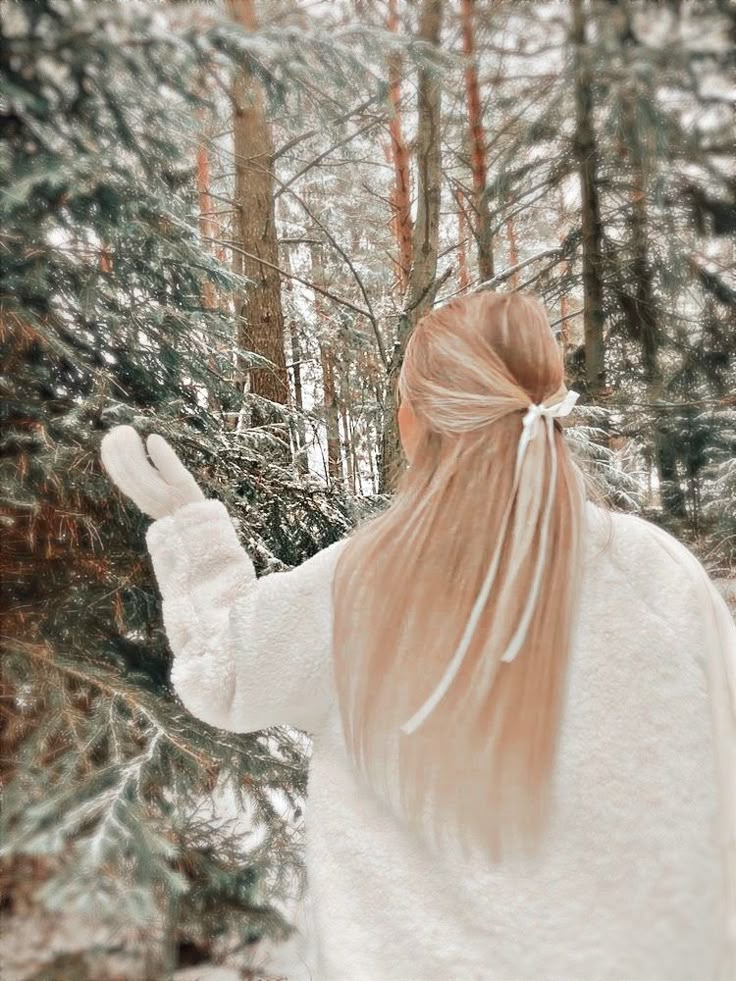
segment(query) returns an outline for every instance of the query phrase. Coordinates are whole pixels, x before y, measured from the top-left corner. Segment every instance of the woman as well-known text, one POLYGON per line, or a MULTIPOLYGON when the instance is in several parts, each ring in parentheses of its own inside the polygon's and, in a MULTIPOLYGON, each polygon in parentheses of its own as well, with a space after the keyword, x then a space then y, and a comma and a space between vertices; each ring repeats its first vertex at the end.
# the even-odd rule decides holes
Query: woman
POLYGON ((408 343, 400 380, 399 428, 409 465, 387 510, 295 569, 258 579, 221 502, 207 500, 161 436, 148 437, 149 463, 135 431, 120 426, 104 438, 101 455, 111 477, 154 521, 146 537, 163 599, 163 617, 174 655, 172 681, 189 711, 214 726, 243 733, 285 723, 314 734, 307 818, 307 859, 320 953, 318 981, 467 981, 471 979, 625 979, 669 981, 736 977, 736 628, 700 563, 672 537, 640 518, 607 512, 586 500, 583 481, 566 448, 558 417, 568 414, 577 396, 564 390, 561 356, 541 303, 531 296, 483 292, 451 301, 423 318, 408 343))

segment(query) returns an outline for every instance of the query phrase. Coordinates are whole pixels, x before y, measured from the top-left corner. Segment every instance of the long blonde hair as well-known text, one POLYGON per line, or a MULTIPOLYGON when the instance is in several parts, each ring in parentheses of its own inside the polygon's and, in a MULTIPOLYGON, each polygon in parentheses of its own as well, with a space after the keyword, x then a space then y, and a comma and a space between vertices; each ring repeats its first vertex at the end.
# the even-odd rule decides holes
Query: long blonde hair
POLYGON ((424 828, 436 842, 449 833, 465 847, 478 845, 495 859, 518 844, 528 852, 538 845, 550 811, 554 765, 581 579, 585 489, 582 475, 571 459, 558 423, 554 421, 554 447, 540 436, 530 441, 512 502, 514 472, 524 413, 531 403, 547 402, 564 390, 562 357, 541 302, 531 295, 481 292, 454 299, 423 317, 409 340, 399 380, 399 396, 412 407, 419 429, 411 467, 404 470, 389 508, 356 529, 339 557, 333 583, 335 676, 345 741, 356 766, 378 793, 395 798, 406 818, 424 828), (419 729, 406 735, 400 726, 433 692, 459 643, 488 570, 489 558, 499 538, 508 504, 511 519, 493 586, 461 664, 446 693, 419 729), (552 498, 540 591, 523 644, 511 664, 500 661, 525 607, 541 543, 540 518, 550 494, 552 498))

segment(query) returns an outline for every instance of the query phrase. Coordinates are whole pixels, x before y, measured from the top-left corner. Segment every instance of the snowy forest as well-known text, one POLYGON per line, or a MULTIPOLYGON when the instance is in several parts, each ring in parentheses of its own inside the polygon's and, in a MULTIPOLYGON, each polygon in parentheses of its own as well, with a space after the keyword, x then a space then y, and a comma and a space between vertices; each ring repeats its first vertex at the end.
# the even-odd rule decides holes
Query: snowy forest
POLYGON ((145 546, 146 518, 113 488, 99 461, 100 440, 121 422, 168 438, 207 495, 225 502, 260 576, 298 565, 386 504, 404 465, 396 425, 396 384, 406 343, 422 313, 458 294, 479 289, 534 292, 544 301, 579 405, 565 433, 595 492, 612 508, 640 513, 685 541, 727 591, 736 574, 736 339, 734 79, 736 12, 728 0, 214 0, 210 2, 53 0, 5 1, 0 9, 0 493, 2 608, 0 973, 5 981, 85 981, 309 977, 309 945, 299 926, 308 891, 302 859, 310 740, 287 727, 235 736, 190 717, 171 689, 159 597, 145 546))

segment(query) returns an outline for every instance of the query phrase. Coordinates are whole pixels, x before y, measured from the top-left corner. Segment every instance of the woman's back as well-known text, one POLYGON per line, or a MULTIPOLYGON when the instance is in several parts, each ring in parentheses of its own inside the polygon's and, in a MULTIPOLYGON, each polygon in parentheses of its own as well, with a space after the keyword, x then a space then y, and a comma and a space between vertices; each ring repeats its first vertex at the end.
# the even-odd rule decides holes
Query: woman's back
POLYGON ((315 740, 307 817, 310 880, 323 962, 317 977, 345 981, 397 981, 463 978, 505 979, 703 979, 716 977, 724 927, 724 855, 719 840, 716 750, 706 664, 706 613, 699 604, 691 573, 662 546, 657 529, 638 518, 604 512, 586 504, 586 553, 579 623, 570 668, 556 776, 555 806, 540 855, 536 859, 468 860, 451 848, 439 854, 357 778, 345 750, 336 704, 315 740))
POLYGON ((558 418, 569 412, 578 394, 565 390, 560 352, 543 307, 535 298, 483 292, 455 299, 426 315, 409 338, 401 371, 399 425, 411 464, 385 511, 288 573, 257 577, 222 504, 207 500, 163 440, 149 438, 152 471, 134 431, 119 426, 103 443, 103 456, 120 486, 157 518, 146 536, 163 598, 163 617, 175 657, 171 678, 186 707, 208 723, 240 733, 286 723, 315 736, 307 815, 308 871, 314 900, 320 981, 390 981, 631 979, 638 981, 736 978, 736 625, 693 554, 653 524, 586 503, 583 476, 570 456, 558 418))

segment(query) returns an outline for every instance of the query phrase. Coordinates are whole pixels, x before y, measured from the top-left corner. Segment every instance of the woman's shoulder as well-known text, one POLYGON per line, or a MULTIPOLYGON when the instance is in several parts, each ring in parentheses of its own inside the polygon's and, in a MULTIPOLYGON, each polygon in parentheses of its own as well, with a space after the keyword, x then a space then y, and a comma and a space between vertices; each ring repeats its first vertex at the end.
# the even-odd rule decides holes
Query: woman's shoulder
POLYGON ((295 566, 276 572, 262 576, 259 582, 264 595, 269 594, 272 590, 277 593, 283 590, 284 584, 287 580, 292 590, 304 597, 305 602, 317 600, 324 594, 328 598, 338 558, 349 538, 349 536, 328 544, 295 566))
POLYGON ((337 561, 349 539, 349 535, 328 544, 306 559, 297 567, 312 577, 329 580, 334 572, 337 561))
POLYGON ((637 514, 615 511, 600 506, 588 500, 585 507, 587 539, 588 548, 607 555, 615 562, 629 562, 629 572, 638 569, 645 574, 654 568, 679 574, 691 575, 698 569, 705 571, 693 552, 672 534, 653 522, 637 514))
MULTIPOLYGON (((609 510, 588 501, 586 505, 586 561, 590 576, 606 570, 613 571, 630 604, 646 607, 669 621, 675 630, 689 626, 697 630, 714 602, 718 604, 719 594, 707 570, 691 549, 672 534, 650 520, 635 514, 609 510)), ((609 603, 616 599, 609 595, 609 603)))

